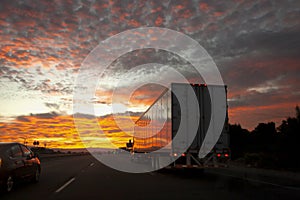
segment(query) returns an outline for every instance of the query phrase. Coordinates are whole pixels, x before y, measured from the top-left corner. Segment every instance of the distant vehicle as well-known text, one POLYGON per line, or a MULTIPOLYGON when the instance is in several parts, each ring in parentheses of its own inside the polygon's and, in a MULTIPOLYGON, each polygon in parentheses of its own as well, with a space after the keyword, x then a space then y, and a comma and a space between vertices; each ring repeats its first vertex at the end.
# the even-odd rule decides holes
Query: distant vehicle
POLYGON ((147 160, 152 163, 152 167, 155 169, 161 168, 160 164, 164 158, 174 162, 166 168, 201 168, 226 166, 230 157, 228 127, 227 100, 218 108, 213 108, 212 103, 220 97, 219 94, 228 93, 225 85, 188 84, 180 83, 172 83, 170 89, 167 88, 145 112, 140 117, 136 122, 134 133, 132 151, 132 160, 137 161, 139 160, 144 162, 147 160), (218 137, 214 148, 201 158, 198 155, 206 137, 206 133, 209 127, 211 120, 215 120, 215 115, 212 109, 219 110, 226 109, 225 123, 220 125, 224 128, 217 135, 213 125, 213 131, 218 137), (173 142, 179 129, 182 131, 184 139, 182 139, 176 143, 173 142), (187 150, 184 152, 180 152, 179 148, 187 150), (187 144, 187 138, 191 142, 189 146, 187 144), (196 127, 195 131, 191 131, 192 127, 196 127), (156 154, 150 152, 161 151, 156 154), (194 111, 199 109, 199 113, 194 111), (172 145, 168 144, 172 141, 172 145), (208 88, 210 88, 211 94, 210 93, 208 88), (193 133, 195 137, 191 136, 193 133), (162 153, 161 149, 164 149, 162 153))
POLYGON ((6 192, 10 192, 13 188, 16 181, 24 180, 25 179, 29 180, 33 182, 38 182, 40 177, 41 170, 40 161, 36 155, 28 148, 22 144, 18 143, 0 143, 0 181, 1 191, 6 192))

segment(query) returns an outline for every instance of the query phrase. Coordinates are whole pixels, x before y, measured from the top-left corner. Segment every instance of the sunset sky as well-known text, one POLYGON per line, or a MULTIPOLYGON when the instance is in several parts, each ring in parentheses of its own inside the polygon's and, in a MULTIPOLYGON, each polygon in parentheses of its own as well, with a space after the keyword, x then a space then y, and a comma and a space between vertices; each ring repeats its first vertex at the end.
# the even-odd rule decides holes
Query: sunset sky
MULTIPOLYGON (((93 0, 1 0, 0 9, 0 141, 23 141, 25 137, 30 142, 37 139, 51 147, 75 148, 83 147, 73 121, 73 95, 75 82, 82 62, 99 43, 109 37, 126 30, 141 27, 162 27, 182 32, 195 40, 205 48, 216 63, 225 83, 228 87, 229 123, 239 123, 245 128, 252 130, 260 122, 274 121, 278 125, 285 117, 294 116, 294 107, 300 103, 300 1, 296 0, 283 1, 263 0, 202 1, 174 0, 149 1, 93 0)), ((111 116, 111 101, 109 97, 113 90, 112 86, 115 81, 126 80, 123 87, 128 87, 132 81, 138 79, 151 80, 161 76, 163 68, 155 67, 136 72, 129 70, 133 67, 152 61, 160 62, 167 66, 174 66, 189 77, 189 64, 174 55, 164 52, 146 50, 141 52, 133 52, 120 58, 113 63, 100 83, 92 102, 99 117, 99 123, 108 137, 113 138, 115 145, 120 146, 127 141, 128 136, 117 128, 111 116), (123 76, 126 71, 130 71, 129 75, 123 76)), ((161 87, 149 89, 153 86, 138 89, 128 105, 129 111, 142 112, 159 95, 161 87)), ((96 127, 89 127, 89 119, 83 117, 90 139, 90 147, 102 145, 102 139, 92 130, 96 127)), ((123 110, 121 103, 119 109, 123 110)))

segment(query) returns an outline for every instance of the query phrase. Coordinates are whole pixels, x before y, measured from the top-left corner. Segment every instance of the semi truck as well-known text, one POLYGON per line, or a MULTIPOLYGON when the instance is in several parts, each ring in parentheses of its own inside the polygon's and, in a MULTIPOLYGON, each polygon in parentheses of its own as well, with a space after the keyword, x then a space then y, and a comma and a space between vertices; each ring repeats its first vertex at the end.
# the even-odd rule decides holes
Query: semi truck
POLYGON ((201 168, 227 166, 227 163, 230 158, 228 126, 227 101, 227 87, 223 85, 189 84, 185 83, 172 83, 170 87, 166 88, 154 102, 139 118, 135 123, 133 142, 131 146, 132 160, 138 161, 151 162, 154 169, 158 169, 167 164, 166 168, 201 168), (216 115, 216 112, 212 112, 213 107, 212 102, 217 98, 220 91, 225 91, 225 105, 226 115, 221 128, 221 133, 211 133, 218 137, 216 142, 213 147, 203 156, 199 156, 204 147, 204 143, 209 126, 214 132, 214 126, 211 121, 215 118, 211 115, 216 115))

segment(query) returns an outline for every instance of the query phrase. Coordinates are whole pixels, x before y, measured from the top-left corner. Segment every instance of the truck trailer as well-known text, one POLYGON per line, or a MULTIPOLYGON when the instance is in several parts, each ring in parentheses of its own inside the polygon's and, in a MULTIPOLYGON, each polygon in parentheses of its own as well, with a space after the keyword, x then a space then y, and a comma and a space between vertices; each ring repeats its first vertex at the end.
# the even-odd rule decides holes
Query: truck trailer
POLYGON ((189 84, 183 83, 172 83, 168 89, 167 87, 154 102, 139 118, 135 123, 134 134, 132 146, 132 160, 152 163, 153 168, 158 169, 164 166, 167 168, 201 168, 227 166, 227 163, 230 158, 228 127, 227 102, 227 87, 223 85, 189 84), (212 103, 215 98, 219 98, 218 91, 225 90, 226 101, 225 106, 226 112, 226 116, 222 126, 221 133, 215 134, 219 137, 211 150, 201 157, 199 153, 203 145, 211 121, 216 113, 212 112, 212 103), (171 163, 166 166, 166 162, 171 163))

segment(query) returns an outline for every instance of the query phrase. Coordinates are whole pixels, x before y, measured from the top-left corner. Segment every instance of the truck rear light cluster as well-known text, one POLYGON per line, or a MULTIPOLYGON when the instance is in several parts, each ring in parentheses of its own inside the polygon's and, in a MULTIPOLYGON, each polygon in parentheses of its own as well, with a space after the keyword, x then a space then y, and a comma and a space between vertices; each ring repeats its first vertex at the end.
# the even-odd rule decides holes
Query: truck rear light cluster
POLYGON ((202 86, 207 87, 207 84, 195 84, 193 83, 190 85, 195 86, 202 86))
MULTIPOLYGON (((219 158, 223 156, 222 155, 221 153, 217 153, 217 157, 219 158)), ((229 156, 228 152, 227 154, 226 152, 224 155, 225 158, 228 158, 229 156)))

